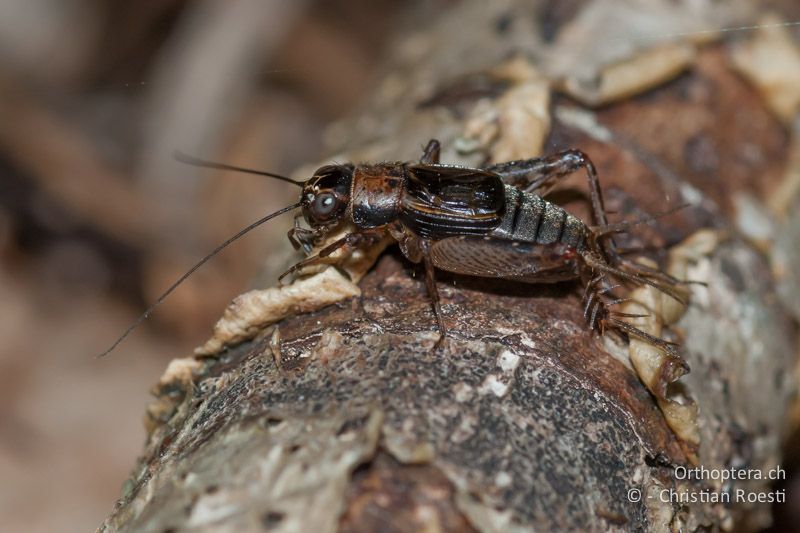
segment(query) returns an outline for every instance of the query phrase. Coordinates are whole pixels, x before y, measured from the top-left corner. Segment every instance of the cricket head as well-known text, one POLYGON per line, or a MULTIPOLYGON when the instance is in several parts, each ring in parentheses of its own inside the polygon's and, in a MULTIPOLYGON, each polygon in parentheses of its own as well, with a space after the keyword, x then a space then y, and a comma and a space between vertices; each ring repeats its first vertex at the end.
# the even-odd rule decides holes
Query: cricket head
POLYGON ((335 225, 345 216, 350 200, 354 166, 350 164, 335 164, 324 166, 318 169, 310 179, 304 183, 300 202, 303 216, 306 222, 313 228, 335 225))

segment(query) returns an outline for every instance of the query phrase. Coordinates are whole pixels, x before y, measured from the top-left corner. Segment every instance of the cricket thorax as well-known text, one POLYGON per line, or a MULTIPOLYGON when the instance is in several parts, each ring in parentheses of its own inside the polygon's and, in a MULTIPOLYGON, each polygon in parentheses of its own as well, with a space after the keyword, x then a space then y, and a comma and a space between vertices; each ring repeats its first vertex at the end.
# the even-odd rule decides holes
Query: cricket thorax
POLYGON ((405 179, 404 166, 397 164, 379 164, 375 165, 359 165, 354 170, 351 195, 351 214, 352 222, 359 228, 373 228, 385 225, 395 220, 399 215, 401 207, 401 200, 405 190, 405 179))

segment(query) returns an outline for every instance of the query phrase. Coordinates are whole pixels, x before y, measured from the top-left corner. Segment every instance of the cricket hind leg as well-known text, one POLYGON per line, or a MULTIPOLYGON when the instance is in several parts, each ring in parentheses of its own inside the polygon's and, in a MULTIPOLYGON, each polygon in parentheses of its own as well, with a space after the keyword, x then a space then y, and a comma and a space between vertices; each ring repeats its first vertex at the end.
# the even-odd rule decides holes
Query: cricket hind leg
POLYGON ((424 150, 424 153, 420 160, 420 163, 425 164, 439 164, 440 160, 441 144, 437 139, 431 139, 426 146, 424 150))
POLYGON ((586 284, 586 289, 584 293, 584 317, 589 328, 603 335, 608 331, 613 331, 618 334, 622 334, 640 339, 663 350, 671 356, 683 361, 675 349, 676 344, 648 333, 621 319, 624 318, 641 318, 649 315, 627 313, 615 311, 611 308, 619 304, 630 301, 630 298, 622 298, 615 295, 613 291, 622 285, 610 283, 606 273, 600 273, 593 276, 586 284))
POLYGON ((590 281, 586 282, 586 286, 583 297, 584 317, 589 329, 598 331, 602 334, 604 330, 604 319, 615 317, 643 317, 648 315, 634 314, 612 311, 612 307, 631 300, 630 298, 618 297, 612 292, 622 286, 619 284, 614 284, 609 281, 606 275, 601 273, 594 276, 590 281))
POLYGON ((500 175, 504 182, 527 192, 534 192, 542 196, 560 179, 582 168, 586 170, 593 213, 594 223, 601 226, 608 225, 603 199, 595 166, 586 154, 578 150, 567 150, 543 157, 495 164, 484 169, 500 175))
MULTIPOLYGON (((495 164, 484 169, 500 175, 504 182, 517 188, 543 196, 555 185, 558 180, 582 168, 586 170, 590 196, 593 224, 603 227, 609 226, 607 215, 596 169, 592 161, 584 152, 572 149, 543 157, 495 164)), ((620 259, 612 236, 600 240, 604 253, 615 262, 620 259)))
MULTIPOLYGON (((581 252, 581 257, 587 266, 595 272, 601 272, 605 274, 641 285, 649 285, 674 299, 683 305, 687 305, 686 296, 674 288, 674 284, 654 280, 636 272, 631 272, 620 268, 607 262, 599 253, 588 251, 581 252)), ((629 262, 630 265, 636 265, 633 263, 629 262)))
MULTIPOLYGON (((671 285, 680 285, 697 284, 706 285, 703 281, 681 280, 658 269, 622 257, 627 251, 616 247, 617 256, 614 260, 614 266, 637 274, 644 277, 653 278, 664 284, 671 285)), ((648 223, 686 208, 689 204, 684 204, 638 220, 624 221, 603 226, 591 227, 592 239, 596 242, 601 242, 614 234, 627 233, 631 227, 648 223)))

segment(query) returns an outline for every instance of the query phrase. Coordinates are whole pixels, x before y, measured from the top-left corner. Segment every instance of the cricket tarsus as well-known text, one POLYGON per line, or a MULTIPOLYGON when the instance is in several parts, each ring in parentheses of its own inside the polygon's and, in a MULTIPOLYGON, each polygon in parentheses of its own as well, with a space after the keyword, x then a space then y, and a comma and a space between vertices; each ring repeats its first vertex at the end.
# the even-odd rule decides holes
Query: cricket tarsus
POLYGON ((209 260, 229 245, 260 225, 280 215, 297 208, 302 204, 297 203, 283 208, 256 221, 243 229, 225 241, 204 257, 178 279, 166 290, 157 298, 155 302, 142 313, 110 347, 96 357, 101 358, 109 354, 135 329, 145 320, 149 317, 156 308, 184 281, 192 274, 209 260))

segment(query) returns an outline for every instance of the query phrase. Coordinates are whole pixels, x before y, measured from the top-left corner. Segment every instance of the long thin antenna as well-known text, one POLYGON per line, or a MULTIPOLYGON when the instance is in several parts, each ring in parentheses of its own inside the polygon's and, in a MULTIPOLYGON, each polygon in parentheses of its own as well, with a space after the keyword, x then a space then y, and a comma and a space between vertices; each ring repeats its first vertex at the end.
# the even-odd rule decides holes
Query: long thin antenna
POLYGON ((136 328, 145 320, 149 317, 152 312, 186 279, 210 259, 226 247, 247 233, 271 219, 301 206, 301 202, 298 202, 268 215, 247 226, 218 246, 211 252, 204 257, 189 270, 185 273, 164 292, 160 295, 154 303, 147 308, 107 350, 96 356, 96 358, 101 358, 107 355, 111 352, 136 328))
POLYGON ((214 162, 204 160, 187 155, 179 151, 175 151, 174 156, 176 160, 182 163, 194 166, 206 168, 211 168, 241 172, 270 177, 302 187, 304 182, 294 180, 285 176, 269 172, 252 169, 214 162))
POLYGON ((734 26, 718 28, 711 28, 703 30, 699 30, 667 33, 656 33, 646 36, 637 36, 625 35, 612 37, 607 40, 614 41, 627 40, 631 41, 638 40, 642 41, 655 40, 659 40, 678 37, 688 37, 704 35, 743 32, 758 30, 764 28, 792 27, 800 25, 800 21, 791 21, 787 22, 780 22, 752 25, 734 26))

